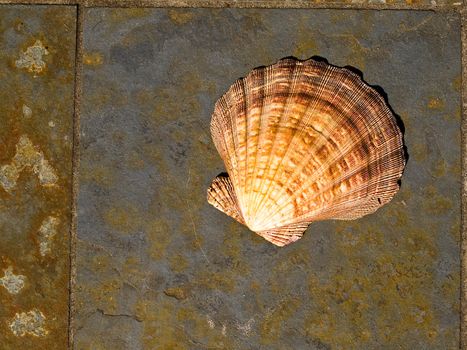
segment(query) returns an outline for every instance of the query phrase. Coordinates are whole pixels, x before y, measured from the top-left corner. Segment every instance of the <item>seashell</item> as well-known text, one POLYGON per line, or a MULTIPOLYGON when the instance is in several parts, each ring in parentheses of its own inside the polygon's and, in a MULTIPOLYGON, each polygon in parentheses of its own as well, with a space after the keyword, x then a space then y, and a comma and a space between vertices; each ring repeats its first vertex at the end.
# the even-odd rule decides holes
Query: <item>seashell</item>
POLYGON ((292 58, 285 58, 270 66, 254 69, 244 78, 238 79, 216 103, 211 122, 211 132, 214 143, 225 164, 228 175, 222 174, 215 178, 208 190, 208 202, 277 246, 283 246, 300 239, 311 222, 330 219, 351 220, 372 213, 391 200, 399 188, 399 183, 405 164, 403 136, 394 116, 380 95, 357 75, 349 70, 311 59, 303 61, 292 58))

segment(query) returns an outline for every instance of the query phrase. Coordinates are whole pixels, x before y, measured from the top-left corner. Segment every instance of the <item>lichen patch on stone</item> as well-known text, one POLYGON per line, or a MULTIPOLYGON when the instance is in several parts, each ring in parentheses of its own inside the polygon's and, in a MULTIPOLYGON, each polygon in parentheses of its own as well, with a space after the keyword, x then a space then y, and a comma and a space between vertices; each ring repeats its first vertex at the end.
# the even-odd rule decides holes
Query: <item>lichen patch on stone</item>
POLYGON ((20 138, 16 147, 16 153, 11 162, 0 167, 0 183, 6 191, 10 191, 15 187, 20 174, 26 167, 31 167, 39 179, 41 184, 45 186, 49 185, 53 185, 57 182, 58 178, 55 171, 44 157, 43 153, 37 149, 26 135, 20 136, 20 138))
POLYGON ((13 165, 9 164, 5 165, 0 168, 0 182, 5 190, 9 191, 12 189, 16 186, 16 182, 19 176, 19 171, 17 167, 13 165))
POLYGON ((252 318, 250 319, 249 319, 247 323, 243 324, 242 324, 238 322, 236 324, 236 328, 244 334, 245 336, 249 336, 250 333, 252 329, 252 327, 255 322, 256 321, 252 318))
POLYGON ((30 107, 24 104, 23 103, 22 109, 22 113, 24 118, 30 118, 32 115, 32 111, 30 107))
POLYGON ((44 71, 46 67, 46 63, 43 59, 43 56, 50 54, 46 48, 40 40, 36 40, 34 44, 26 49, 26 51, 22 52, 19 57, 15 62, 16 67, 21 69, 25 69, 29 72, 34 74, 38 74, 44 71))
POLYGON ((43 158, 43 155, 35 165, 34 163, 33 169, 36 174, 37 174, 42 185, 51 185, 57 182, 57 175, 55 174, 55 170, 50 166, 47 160, 43 158))
POLYGON ((30 335, 38 337, 43 337, 47 335, 48 331, 44 328, 45 318, 42 312, 36 309, 34 309, 28 312, 17 313, 13 319, 9 324, 9 327, 15 336, 22 337, 26 335, 30 335))
POLYGON ((4 276, 0 278, 0 285, 7 289, 7 291, 11 294, 18 294, 24 286, 26 277, 22 275, 16 275, 13 273, 13 269, 10 265, 8 268, 4 270, 4 276))
POLYGON ((225 337, 227 333, 226 330, 227 332, 227 328, 225 324, 222 324, 222 331, 221 331, 223 336, 225 337))
POLYGON ((210 329, 214 329, 215 328, 215 324, 213 320, 207 315, 207 321, 210 329))
POLYGON ((38 233, 39 235, 39 248, 41 256, 45 256, 51 253, 51 244, 52 238, 56 235, 57 231, 57 227, 60 221, 55 217, 49 216, 43 221, 38 233))

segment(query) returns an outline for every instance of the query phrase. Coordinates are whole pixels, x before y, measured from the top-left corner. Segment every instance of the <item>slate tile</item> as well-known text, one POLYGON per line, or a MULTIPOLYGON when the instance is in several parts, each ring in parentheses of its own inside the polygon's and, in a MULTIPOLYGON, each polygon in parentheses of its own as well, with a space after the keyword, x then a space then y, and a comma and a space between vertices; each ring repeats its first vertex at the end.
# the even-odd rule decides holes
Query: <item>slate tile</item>
POLYGON ((243 349, 393 349, 398 348, 457 349, 459 341, 460 119, 460 19, 456 13, 415 11, 391 11, 247 9, 92 9, 85 10, 81 156, 78 209, 77 349, 187 349, 210 348, 243 349), (207 204, 205 191, 214 177, 225 169, 210 139, 209 124, 214 103, 237 78, 244 76, 254 67, 271 64, 290 54, 304 59, 316 54, 339 66, 349 65, 363 72, 364 80, 383 89, 393 110, 403 120, 409 159, 400 190, 392 202, 370 216, 354 221, 313 223, 302 240, 285 248, 276 248, 207 204))

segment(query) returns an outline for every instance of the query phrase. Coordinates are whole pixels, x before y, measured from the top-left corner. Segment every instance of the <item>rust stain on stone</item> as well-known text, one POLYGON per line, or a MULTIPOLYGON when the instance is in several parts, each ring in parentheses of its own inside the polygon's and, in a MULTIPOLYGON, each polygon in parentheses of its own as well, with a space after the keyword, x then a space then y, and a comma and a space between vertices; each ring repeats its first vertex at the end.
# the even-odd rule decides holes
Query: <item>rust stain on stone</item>
POLYGON ((83 55, 83 62, 85 65, 94 66, 102 65, 104 61, 102 54, 98 52, 85 52, 83 55))
POLYGON ((181 254, 174 254, 169 257, 169 263, 171 270, 175 271, 176 272, 182 272, 186 270, 189 266, 189 263, 185 256, 181 254))
POLYGON ((164 294, 170 297, 172 297, 178 300, 183 300, 187 298, 188 297, 189 289, 186 287, 188 286, 178 286, 180 287, 176 287, 168 288, 164 290, 164 294))
POLYGON ((314 37, 314 33, 307 30, 306 24, 301 21, 299 25, 300 29, 297 34, 297 43, 294 50, 293 55, 301 59, 305 59, 315 55, 319 55, 318 43, 314 37))
POLYGON ((437 110, 441 110, 445 107, 445 103, 442 99, 435 97, 434 98, 430 98, 427 105, 429 109, 437 110))
POLYGON ((168 16, 172 22, 178 25, 183 25, 187 23, 193 19, 194 17, 194 13, 188 10, 175 9, 171 9, 167 11, 168 15, 168 16))
POLYGON ((101 282, 98 287, 91 289, 90 293, 95 305, 105 313, 109 314, 116 313, 118 308, 118 296, 119 292, 122 287, 123 281, 117 277, 113 279, 109 279, 101 282))
POLYGON ((70 220, 71 190, 71 144, 73 117, 73 98, 76 8, 71 6, 46 6, 3 6, 0 10, 3 49, 0 53, 0 73, 2 84, 0 98, 3 102, 0 124, 0 204, 2 214, 0 220, 1 233, 0 246, 0 277, 2 281, 0 288, 1 321, 0 330, 0 349, 65 349, 67 345, 67 322, 68 317, 69 245, 68 229, 70 220), (49 216, 61 221, 55 230, 63 230, 63 234, 53 236, 53 231, 46 221, 49 216), (10 266, 12 275, 3 271, 10 266), (50 121, 56 124, 52 129, 49 125, 50 121))
POLYGON ((104 213, 104 218, 106 222, 111 227, 119 232, 126 234, 130 234, 135 232, 142 225, 143 221, 140 214, 135 206, 130 203, 123 203, 120 205, 116 205, 112 207, 104 213))
POLYGON ((144 18, 145 17, 151 12, 147 9, 145 8, 140 8, 134 7, 136 8, 129 8, 124 10, 126 11, 111 11, 110 16, 110 20, 114 25, 118 25, 122 23, 122 22, 125 23, 131 20, 144 18))
POLYGON ((461 75, 459 75, 453 80, 452 85, 452 86, 456 92, 461 92, 462 84, 462 79, 461 75))
POLYGON ((48 216, 43 222, 40 228, 38 233, 39 237, 39 242, 40 246, 39 247, 40 255, 44 257, 44 256, 48 255, 51 251, 52 238, 56 235, 57 231, 57 227, 59 223, 59 219, 52 216, 48 216))
POLYGON ((299 308, 301 304, 300 298, 294 297, 287 297, 282 300, 271 310, 267 313, 262 322, 260 326, 261 342, 263 344, 274 344, 280 336, 282 327, 284 322, 295 314, 299 308))
POLYGON ((448 212, 453 209, 453 203, 450 198, 445 196, 438 192, 436 188, 432 184, 425 189, 425 193, 426 199, 422 202, 423 209, 430 214, 436 215, 449 213, 448 212))
POLYGON ((147 234, 149 242, 148 249, 148 253, 151 258, 155 260, 160 260, 164 258, 167 254, 167 248, 170 243, 171 239, 172 231, 170 224, 165 220, 161 218, 157 218, 152 220, 147 227, 147 234))

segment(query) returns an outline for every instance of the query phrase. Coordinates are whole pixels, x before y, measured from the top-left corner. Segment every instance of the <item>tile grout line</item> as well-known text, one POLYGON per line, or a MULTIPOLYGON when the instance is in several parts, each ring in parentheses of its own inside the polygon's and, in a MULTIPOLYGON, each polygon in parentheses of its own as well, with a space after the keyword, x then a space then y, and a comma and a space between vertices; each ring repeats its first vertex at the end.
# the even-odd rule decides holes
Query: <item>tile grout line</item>
POLYGON ((0 4, 48 5, 78 5, 84 7, 101 7, 128 8, 137 7, 142 8, 147 7, 152 8, 169 7, 192 8, 260 8, 264 9, 271 8, 321 9, 335 9, 374 10, 400 10, 457 11, 461 11, 462 5, 462 0, 453 4, 417 4, 401 3, 393 4, 371 3, 343 3, 338 1, 329 3, 323 2, 317 2, 302 0, 126 0, 122 3, 117 0, 0 0, 0 4))
POLYGON ((68 349, 74 349, 74 322, 75 300, 74 295, 76 283, 76 273, 77 275, 76 260, 77 228, 77 204, 79 188, 79 180, 78 180, 80 160, 80 115, 81 109, 83 54, 83 7, 77 3, 76 8, 76 38, 75 61, 74 98, 73 133, 72 162, 72 194, 71 217, 71 222, 69 244, 69 297, 68 320, 68 349))
POLYGON ((461 242, 460 255, 461 265, 460 274, 461 287, 460 306, 460 350, 467 350, 467 216, 465 212, 467 209, 467 84, 466 86, 467 78, 467 2, 465 2, 460 12, 461 20, 461 63, 462 75, 461 73, 462 88, 461 98, 462 104, 461 109, 462 113, 461 124, 461 176, 462 180, 461 189, 461 227, 460 238, 461 242))
MULTIPOLYGON (((304 0, 126 0, 122 3, 117 0, 74 0, 86 7, 112 7, 117 8, 140 7, 170 7, 193 8, 257 8, 261 9, 276 8, 316 9, 333 9, 390 10, 421 10, 444 11, 460 11, 462 4, 462 0, 455 4, 417 4, 401 3, 393 4, 371 3, 344 3, 338 0, 334 2, 323 2, 304 0)), ((54 1, 74 1, 72 0, 34 0, 39 2, 54 1)), ((3 1, 15 1, 13 0, 0 0, 0 4, 3 1)))

